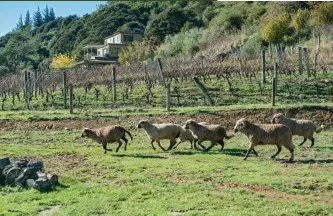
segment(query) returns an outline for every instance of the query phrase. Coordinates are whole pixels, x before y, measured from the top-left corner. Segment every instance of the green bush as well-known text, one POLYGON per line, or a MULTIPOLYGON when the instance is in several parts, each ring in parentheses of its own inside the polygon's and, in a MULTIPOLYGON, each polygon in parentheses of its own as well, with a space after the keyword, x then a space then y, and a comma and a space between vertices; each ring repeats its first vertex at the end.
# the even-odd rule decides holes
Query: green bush
POLYGON ((8 72, 10 72, 8 68, 4 66, 0 66, 0 76, 4 76, 5 75, 10 73, 8 72))
POLYGON ((262 40, 260 36, 257 34, 255 34, 249 38, 246 43, 242 46, 241 51, 248 54, 258 54, 260 52, 262 44, 262 40))

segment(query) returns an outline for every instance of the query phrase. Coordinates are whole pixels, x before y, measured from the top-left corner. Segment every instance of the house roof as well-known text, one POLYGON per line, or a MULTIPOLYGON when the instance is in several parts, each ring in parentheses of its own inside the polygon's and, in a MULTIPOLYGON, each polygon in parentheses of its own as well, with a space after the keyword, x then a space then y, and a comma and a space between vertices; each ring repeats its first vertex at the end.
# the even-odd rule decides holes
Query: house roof
POLYGON ((141 34, 142 36, 143 32, 138 32, 124 31, 118 31, 116 32, 111 35, 104 38, 104 40, 112 37, 119 34, 141 34))
POLYGON ((106 45, 87 45, 84 47, 82 48, 85 49, 96 48, 99 49, 97 48, 101 48, 106 45))

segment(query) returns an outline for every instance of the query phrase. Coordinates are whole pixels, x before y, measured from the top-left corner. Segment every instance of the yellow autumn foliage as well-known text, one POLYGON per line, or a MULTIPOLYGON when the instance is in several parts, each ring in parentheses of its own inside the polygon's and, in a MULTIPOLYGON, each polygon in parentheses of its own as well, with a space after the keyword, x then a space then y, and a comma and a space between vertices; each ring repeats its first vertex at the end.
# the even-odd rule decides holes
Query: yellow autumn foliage
POLYGON ((52 60, 51 64, 51 68, 56 69, 70 68, 74 65, 76 61, 74 56, 59 54, 57 54, 52 60))
POLYGON ((292 26, 297 30, 303 29, 305 28, 308 21, 310 17, 310 12, 307 10, 303 10, 299 9, 294 17, 293 16, 292 22, 292 26))
POLYGON ((280 42, 288 30, 289 22, 288 15, 285 13, 279 16, 274 19, 272 19, 266 23, 263 27, 261 31, 261 35, 264 40, 268 42, 272 42, 275 43, 280 42))
POLYGON ((148 41, 138 42, 132 42, 134 43, 128 46, 120 52, 118 61, 119 61, 121 65, 128 64, 135 62, 140 62, 141 64, 145 64, 147 61, 149 57, 149 52, 150 50, 148 41))

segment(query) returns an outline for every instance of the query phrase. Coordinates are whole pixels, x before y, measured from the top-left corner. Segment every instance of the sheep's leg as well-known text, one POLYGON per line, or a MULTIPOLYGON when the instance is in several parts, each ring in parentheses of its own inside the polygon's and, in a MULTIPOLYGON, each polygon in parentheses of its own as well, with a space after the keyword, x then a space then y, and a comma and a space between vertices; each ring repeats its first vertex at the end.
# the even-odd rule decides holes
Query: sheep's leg
POLYGON ((176 149, 181 142, 180 140, 179 142, 174 145, 173 149, 176 149))
MULTIPOLYGON (((193 149, 193 141, 190 141, 190 149, 193 149)), ((194 142, 195 142, 195 141, 194 140, 194 142)))
POLYGON ((256 157, 258 157, 258 155, 254 148, 252 149, 254 150, 252 150, 256 157))
POLYGON ((222 140, 221 142, 217 142, 221 145, 220 153, 224 148, 224 141, 222 140))
POLYGON ((160 141, 155 141, 157 142, 159 147, 164 151, 167 151, 161 146, 160 141))
POLYGON ((104 154, 108 153, 107 152, 107 143, 102 143, 104 151, 104 154))
POLYGON ((304 136, 304 140, 298 145, 301 146, 306 142, 307 138, 305 137, 304 136))
POLYGON ((125 150, 126 152, 128 140, 126 139, 125 134, 121 139, 125 141, 124 151, 125 150))
POLYGON ((277 146, 278 149, 276 153, 271 156, 271 159, 274 159, 281 151, 282 147, 281 146, 277 146))
POLYGON ((205 150, 208 151, 216 145, 216 142, 211 142, 211 145, 205 150))
MULTIPOLYGON (((193 145, 194 149, 197 149, 196 142, 199 140, 195 139, 193 142, 193 145)), ((193 149, 192 147, 191 149, 193 149)), ((191 146, 192 146, 192 145, 191 144, 191 146)))
POLYGON ((154 140, 155 139, 151 139, 151 143, 153 150, 157 150, 156 149, 153 144, 154 140))
MULTIPOLYGON (((205 150, 206 150, 205 145, 204 147, 201 143, 204 141, 200 140, 198 141, 198 145, 199 145, 205 150)), ((195 149, 198 149, 196 147, 195 145, 195 149)))
POLYGON ((118 152, 120 147, 121 147, 122 143, 120 140, 118 142, 119 144, 116 150, 116 152, 118 152))
POLYGON ((314 145, 314 141, 316 140, 312 137, 311 141, 312 143, 310 147, 313 147, 314 145))
POLYGON ((248 157, 251 151, 253 151, 254 147, 254 145, 251 145, 247 151, 246 155, 244 156, 243 160, 246 160, 248 157))
POLYGON ((173 141, 170 140, 170 144, 167 150, 167 151, 170 150, 175 146, 176 142, 175 140, 173 141))
POLYGON ((294 150, 293 149, 289 149, 291 156, 289 160, 287 161, 292 162, 294 159, 294 150))
POLYGON ((107 151, 112 151, 112 149, 107 149, 107 143, 102 143, 104 151, 106 151, 104 153, 105 155, 107 151))

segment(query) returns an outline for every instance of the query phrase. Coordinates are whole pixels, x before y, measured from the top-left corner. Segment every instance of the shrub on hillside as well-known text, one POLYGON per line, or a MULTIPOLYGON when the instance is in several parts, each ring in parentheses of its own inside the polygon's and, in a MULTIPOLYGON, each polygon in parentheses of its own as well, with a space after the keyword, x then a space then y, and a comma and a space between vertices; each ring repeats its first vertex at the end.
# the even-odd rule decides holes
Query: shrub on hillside
POLYGON ((283 39, 283 36, 287 33, 289 24, 288 14, 283 14, 267 22, 264 26, 261 31, 261 35, 264 40, 268 42, 278 43, 279 42, 283 39))

